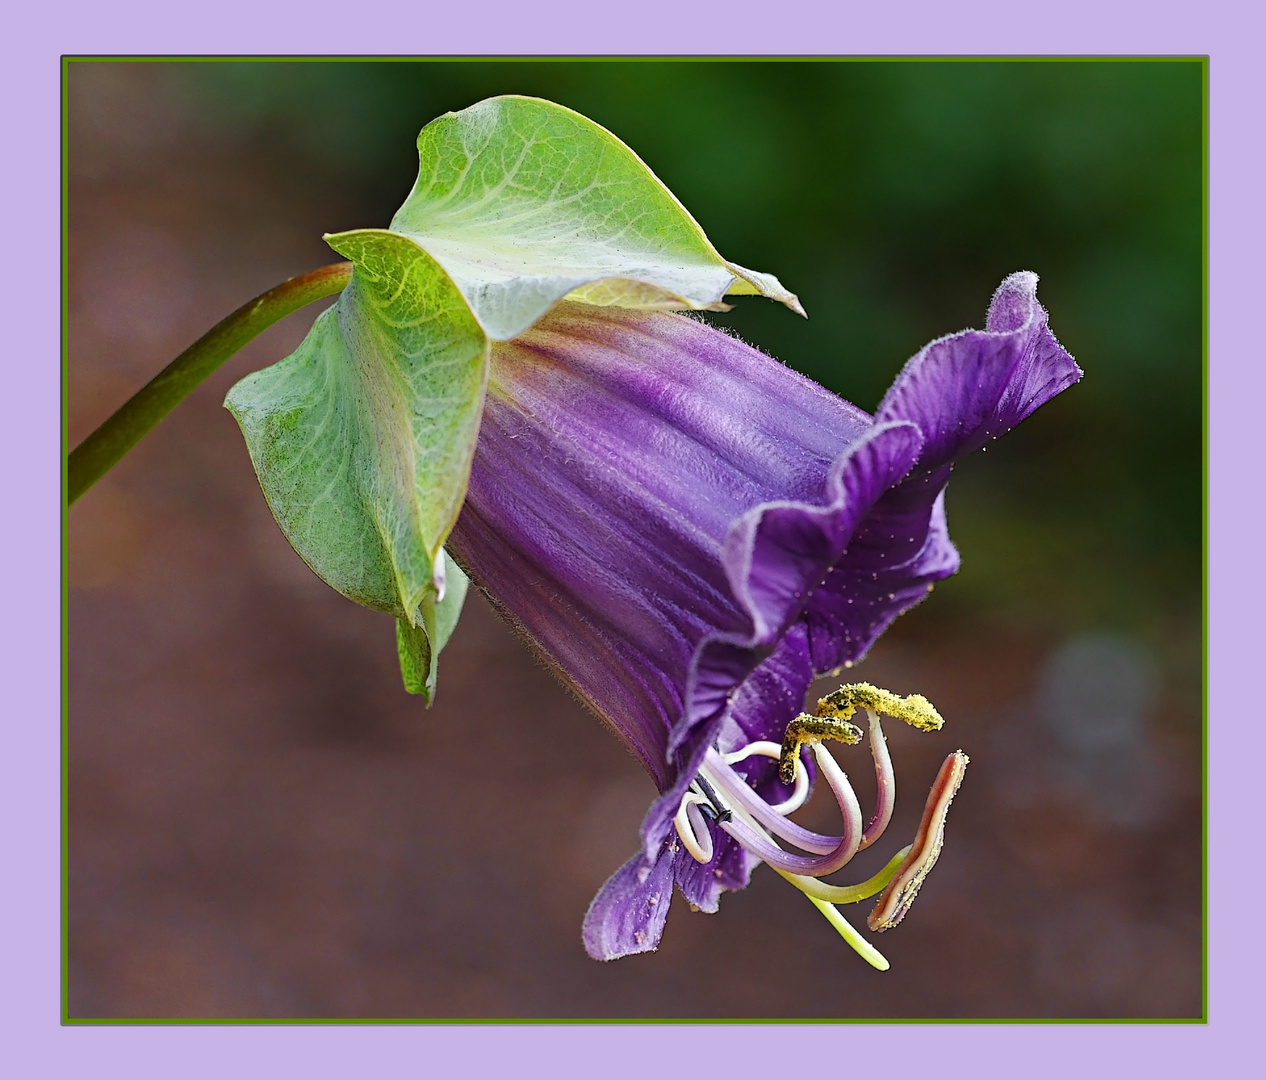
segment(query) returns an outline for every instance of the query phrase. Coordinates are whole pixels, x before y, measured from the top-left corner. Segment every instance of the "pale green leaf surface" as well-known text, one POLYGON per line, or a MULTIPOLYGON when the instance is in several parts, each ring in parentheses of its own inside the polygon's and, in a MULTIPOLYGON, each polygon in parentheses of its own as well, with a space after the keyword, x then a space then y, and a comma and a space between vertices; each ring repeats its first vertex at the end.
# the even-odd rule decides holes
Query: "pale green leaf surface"
POLYGON ((392 222, 391 230, 413 238, 449 272, 490 337, 506 341, 527 329, 563 296, 591 303, 642 307, 717 308, 727 293, 764 294, 803 314, 797 299, 772 276, 750 271, 722 259, 690 214, 627 146, 594 122, 557 104, 529 97, 494 97, 431 122, 419 135, 419 178, 392 222))
POLYGON ((414 626, 402 620, 397 620, 397 647, 404 686, 409 693, 422 695, 428 705, 433 701, 436 688, 438 655, 449 639, 457 623, 469 586, 469 580, 458 565, 446 557, 445 562, 447 585, 442 600, 436 601, 433 593, 428 593, 420 606, 420 626, 414 626))
POLYGON ((486 386, 488 341, 454 284, 430 256, 409 239, 381 230, 362 230, 328 238, 333 248, 354 262, 353 280, 334 306, 320 316, 300 348, 286 360, 249 376, 232 389, 225 403, 242 428, 264 494, 286 537, 319 576, 349 598, 417 625, 424 615, 420 607, 437 593, 436 559, 464 500, 486 386))

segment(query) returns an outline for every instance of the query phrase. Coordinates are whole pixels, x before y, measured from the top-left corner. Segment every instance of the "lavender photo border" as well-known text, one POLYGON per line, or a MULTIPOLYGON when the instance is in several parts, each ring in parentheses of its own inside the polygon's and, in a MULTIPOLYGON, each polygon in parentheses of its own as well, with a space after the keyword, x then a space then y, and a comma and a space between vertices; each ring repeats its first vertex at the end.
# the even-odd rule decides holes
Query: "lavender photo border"
MULTIPOLYGON (((386 40, 375 26, 352 27, 332 4, 330 19, 308 4, 300 18, 280 7, 230 0, 213 8, 176 12, 172 6, 139 1, 104 9, 73 3, 22 17, 10 54, 4 188, 19 232, 11 252, 9 327, 18 337, 9 355, 20 404, 2 430, 12 496, 5 542, 12 568, 4 656, 9 744, 0 799, 8 870, 4 906, 9 976, 2 985, 6 1054, 20 1076, 100 1074, 211 1076, 232 1068, 250 1075, 305 1073, 316 1076, 394 1068, 482 1075, 539 1061, 566 1075, 600 1066, 606 1078, 634 1074, 642 1052, 615 1051, 629 1036, 658 1057, 697 1047, 700 1033, 686 1024, 634 1029, 597 1025, 365 1027, 351 1026, 61 1027, 61 607, 50 602, 47 581, 60 581, 60 364, 52 326, 60 325, 60 55, 376 53, 386 40)), ((912 1025, 901 1028, 901 1058, 961 1063, 976 1075, 1022 1069, 1027 1076, 1128 1071, 1170 1076, 1247 1053, 1260 945, 1243 935, 1229 918, 1256 870, 1233 864, 1233 822, 1244 822, 1262 728, 1230 702, 1250 668, 1261 583, 1245 580, 1258 512, 1251 498, 1228 510, 1231 492, 1251 491, 1254 477, 1247 413, 1264 379, 1248 339, 1256 252, 1262 247, 1259 148, 1243 136, 1256 130, 1257 69, 1252 17, 1230 2, 1189 6, 1109 0, 1065 2, 1058 12, 976 0, 951 7, 917 0, 881 12, 810 2, 781 7, 773 24, 767 8, 744 1, 728 5, 643 4, 637 26, 621 9, 618 38, 594 8, 556 1, 544 9, 494 0, 473 34, 457 8, 434 12, 401 7, 417 34, 391 37, 427 54, 605 54, 618 39, 622 54, 1208 55, 1210 98, 1208 608, 1209 821, 1208 1016, 1207 1025, 912 1025)), ((867 1040, 863 1028, 849 1028, 849 1064, 894 1067, 894 1031, 867 1040)), ((739 1074, 762 1072, 783 1059, 774 1039, 754 1033, 743 1048, 739 1074)))

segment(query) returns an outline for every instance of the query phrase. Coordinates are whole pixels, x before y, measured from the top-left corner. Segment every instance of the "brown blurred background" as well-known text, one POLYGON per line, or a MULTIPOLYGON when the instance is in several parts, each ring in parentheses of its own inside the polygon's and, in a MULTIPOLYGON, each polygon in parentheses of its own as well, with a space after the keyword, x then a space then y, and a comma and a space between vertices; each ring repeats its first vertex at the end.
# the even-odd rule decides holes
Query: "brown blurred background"
MULTIPOLYGON (((887 840, 857 859, 859 880, 910 839, 938 761, 960 745, 973 761, 951 815, 945 852, 906 922, 876 940, 893 969, 878 974, 856 957, 802 898, 765 868, 715 916, 692 913, 677 896, 659 952, 602 965, 586 958, 578 929, 593 892, 630 855, 653 788, 633 759, 566 695, 474 595, 441 664, 438 703, 428 712, 399 685, 392 621, 334 595, 292 553, 269 515, 223 395, 239 377, 290 352, 316 312, 292 315, 231 360, 68 513, 69 1012, 72 1017, 690 1017, 1194 1017, 1202 1012, 1201 592, 1201 71, 1198 64, 135 64, 69 63, 67 444, 73 446, 194 338, 238 305, 289 276, 335 260, 321 233, 385 224, 413 182, 415 132, 437 114, 503 91, 540 94, 587 113, 628 142, 685 202, 728 258, 776 273, 806 301, 808 324, 749 299, 727 320, 759 345, 870 409, 908 356, 931 337, 980 323, 992 289, 1010 270, 1038 270, 1052 326, 1088 377, 955 477, 947 505, 965 569, 893 628, 856 674, 900 693, 924 692, 949 720, 933 737, 889 726, 901 797, 887 840)), ((868 803, 865 750, 840 753, 868 803)), ((815 802, 805 819, 830 828, 830 814, 815 802)), ((869 903, 845 912, 860 926, 869 903)))

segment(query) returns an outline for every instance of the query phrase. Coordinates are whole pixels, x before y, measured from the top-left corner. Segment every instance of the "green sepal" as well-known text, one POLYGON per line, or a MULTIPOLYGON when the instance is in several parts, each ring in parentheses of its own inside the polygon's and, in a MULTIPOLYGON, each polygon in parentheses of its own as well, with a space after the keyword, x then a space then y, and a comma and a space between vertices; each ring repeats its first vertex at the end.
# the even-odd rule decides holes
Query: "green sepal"
POLYGON ((629 147, 592 120, 553 102, 523 96, 500 96, 433 120, 418 136, 419 172, 414 188, 391 222, 391 230, 413 238, 445 267, 492 339, 509 340, 527 329, 564 297, 593 304, 676 309, 724 309, 725 294, 764 294, 803 314, 799 301, 772 276, 751 271, 722 258, 690 213, 629 147))
POLYGON ((487 380, 489 342, 456 287, 436 262, 410 239, 382 230, 365 230, 328 237, 331 246, 354 262, 353 280, 334 306, 319 316, 307 338, 291 357, 242 379, 224 402, 241 426, 264 494, 288 541, 320 577, 348 598, 419 626, 421 604, 436 592, 435 562, 461 508, 469 476, 487 380))
POLYGON ((423 696, 428 707, 433 702, 437 681, 438 655, 449 639, 457 624, 469 586, 469 579, 451 559, 445 559, 447 585, 444 598, 437 603, 432 592, 420 605, 421 625, 416 627, 402 620, 396 620, 397 647, 402 678, 406 692, 423 696))

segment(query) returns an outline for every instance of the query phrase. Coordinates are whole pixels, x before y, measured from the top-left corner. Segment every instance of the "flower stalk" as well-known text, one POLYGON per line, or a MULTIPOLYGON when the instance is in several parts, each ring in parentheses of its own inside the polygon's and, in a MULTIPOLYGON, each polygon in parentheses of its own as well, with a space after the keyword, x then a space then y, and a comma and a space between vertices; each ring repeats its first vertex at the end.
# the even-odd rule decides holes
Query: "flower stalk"
POLYGON ((228 359, 267 328, 307 304, 345 289, 351 278, 351 262, 334 263, 287 280, 238 308, 186 349, 72 451, 67 462, 67 506, 74 503, 124 457, 151 430, 228 359))

